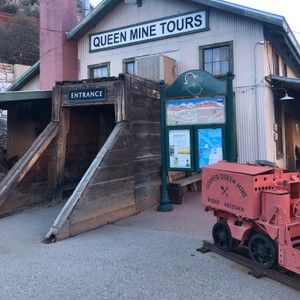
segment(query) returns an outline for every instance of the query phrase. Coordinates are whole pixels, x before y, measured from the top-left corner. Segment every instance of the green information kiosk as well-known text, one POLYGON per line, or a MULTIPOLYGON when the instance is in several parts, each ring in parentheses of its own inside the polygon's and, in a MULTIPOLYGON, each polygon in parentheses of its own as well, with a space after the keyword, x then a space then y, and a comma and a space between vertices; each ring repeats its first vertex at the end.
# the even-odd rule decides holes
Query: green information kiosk
POLYGON ((161 132, 162 154, 162 188, 160 205, 158 207, 158 211, 170 211, 172 208, 167 192, 166 171, 182 171, 201 172, 202 167, 220 161, 218 160, 236 161, 235 132, 235 118, 232 85, 233 75, 229 72, 225 81, 219 80, 207 72, 198 70, 190 70, 180 75, 172 85, 167 88, 162 80, 160 89, 161 107, 161 132))

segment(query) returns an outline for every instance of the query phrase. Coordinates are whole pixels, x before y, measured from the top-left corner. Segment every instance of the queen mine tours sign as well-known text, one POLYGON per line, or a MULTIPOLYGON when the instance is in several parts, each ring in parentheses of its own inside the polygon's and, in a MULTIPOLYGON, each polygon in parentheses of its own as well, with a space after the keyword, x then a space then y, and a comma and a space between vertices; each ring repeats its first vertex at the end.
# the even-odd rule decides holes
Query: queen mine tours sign
POLYGON ((129 44, 146 42, 148 41, 179 35, 192 33, 198 31, 208 30, 206 11, 201 11, 188 14, 173 16, 173 17, 156 20, 139 24, 136 25, 90 35, 90 50, 91 52, 104 50, 105 49, 124 46, 129 44))

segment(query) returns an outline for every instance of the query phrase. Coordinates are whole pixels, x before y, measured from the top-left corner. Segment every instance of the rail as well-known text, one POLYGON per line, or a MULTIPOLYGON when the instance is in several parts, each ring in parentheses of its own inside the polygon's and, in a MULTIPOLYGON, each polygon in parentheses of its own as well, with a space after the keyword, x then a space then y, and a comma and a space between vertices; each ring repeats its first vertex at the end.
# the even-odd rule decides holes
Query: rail
POLYGON ((262 278, 260 277, 266 276, 285 284, 296 289, 300 291, 300 275, 290 271, 281 267, 277 267, 276 269, 262 269, 258 268, 252 260, 247 256, 247 252, 244 247, 237 248, 239 249, 235 251, 224 252, 218 249, 214 244, 207 241, 203 241, 202 247, 196 250, 202 253, 206 253, 212 251, 229 259, 245 266, 250 269, 248 274, 252 275, 257 278, 262 278))

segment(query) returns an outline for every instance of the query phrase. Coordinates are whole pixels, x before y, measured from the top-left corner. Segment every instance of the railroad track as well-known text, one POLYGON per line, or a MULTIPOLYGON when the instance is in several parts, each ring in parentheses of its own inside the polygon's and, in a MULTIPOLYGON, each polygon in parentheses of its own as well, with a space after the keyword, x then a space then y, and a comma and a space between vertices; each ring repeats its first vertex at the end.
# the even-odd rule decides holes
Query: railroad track
POLYGON ((276 269, 262 269, 258 268, 252 260, 247 256, 247 252, 245 247, 241 247, 234 251, 225 252, 218 249, 214 244, 207 241, 203 241, 202 247, 196 250, 202 253, 206 253, 212 251, 220 255, 247 267, 250 269, 248 273, 256 277, 256 278, 260 278, 264 276, 267 276, 278 281, 283 283, 300 291, 300 275, 285 269, 281 267, 277 267, 276 269))

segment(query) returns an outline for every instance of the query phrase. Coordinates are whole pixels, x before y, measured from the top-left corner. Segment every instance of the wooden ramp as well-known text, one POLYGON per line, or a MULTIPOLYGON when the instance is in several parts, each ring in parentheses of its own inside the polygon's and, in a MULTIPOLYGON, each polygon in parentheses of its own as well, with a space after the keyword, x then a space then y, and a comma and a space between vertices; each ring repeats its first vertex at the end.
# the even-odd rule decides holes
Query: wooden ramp
POLYGON ((130 143, 126 143, 129 136, 128 125, 125 121, 117 124, 104 145, 99 152, 72 194, 54 222, 46 236, 44 242, 52 242, 90 230, 122 218, 136 213, 134 195, 132 170, 126 167, 130 165, 128 161, 132 159, 129 151, 127 151, 130 143), (124 168, 115 170, 112 161, 118 161, 118 166, 120 166, 120 161, 124 161, 124 168))
POLYGON ((36 139, 32 145, 22 157, 16 163, 10 170, 4 178, 0 183, 0 210, 7 200, 10 195, 36 162, 41 156, 55 137, 58 131, 58 123, 53 121, 52 121, 36 139))
MULTIPOLYGON (((45 237, 45 243, 70 237, 102 226, 133 215, 148 208, 158 204, 160 197, 161 175, 160 115, 159 84, 126 74, 114 80, 104 80, 101 85, 107 85, 108 95, 107 102, 99 103, 99 107, 104 110, 106 105, 114 104, 114 122, 113 127, 106 131, 105 139, 101 140, 101 147, 96 150, 93 157, 76 183, 75 189, 45 237)), ((77 129, 81 126, 82 118, 72 118, 72 110, 80 111, 86 107, 80 107, 80 103, 69 103, 65 100, 68 96, 69 85, 56 87, 58 95, 62 97, 61 103, 63 104, 60 116, 65 116, 61 122, 62 128, 59 134, 62 141, 61 145, 66 144, 65 148, 70 149, 70 133, 67 140, 67 133, 72 131, 76 133, 74 123, 78 124, 77 129), (68 110, 71 110, 71 116, 68 118, 68 110)), ((66 174, 69 168, 57 165, 64 177, 62 184, 66 187, 66 174)), ((76 169, 77 162, 72 160, 72 170, 76 169)), ((82 87, 89 88, 89 84, 83 83, 82 87)), ((62 145, 62 151, 53 153, 66 153, 62 145)), ((90 126, 85 133, 91 132, 90 126)), ((65 156, 70 157, 70 151, 65 156)), ((57 161, 62 161, 58 155, 57 161)), ((80 162, 81 157, 76 156, 80 162)), ((77 136, 73 135, 76 141, 77 136)), ((95 85, 99 83, 90 83, 95 85)))
POLYGON ((99 82, 69 82, 57 84, 53 91, 52 108, 52 121, 36 140, 27 152, 14 166, 0 184, 0 217, 39 204, 60 202, 66 194, 72 193, 45 238, 45 243, 73 236, 135 214, 157 204, 160 198, 161 175, 160 116, 159 83, 147 81, 135 76, 123 75, 118 78, 105 78, 99 82), (92 89, 100 87, 107 90, 107 100, 89 103, 85 101, 73 102, 68 99, 70 89, 92 89))

